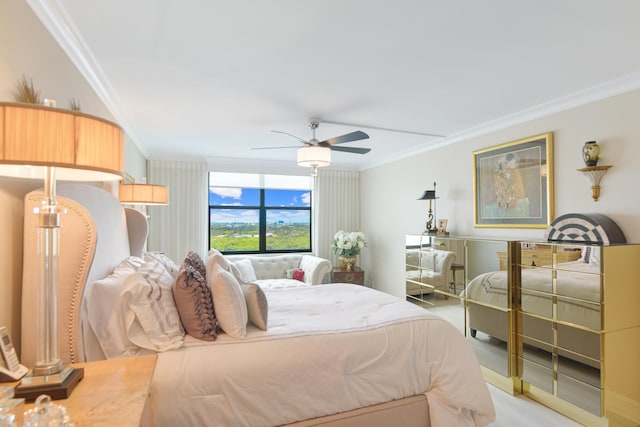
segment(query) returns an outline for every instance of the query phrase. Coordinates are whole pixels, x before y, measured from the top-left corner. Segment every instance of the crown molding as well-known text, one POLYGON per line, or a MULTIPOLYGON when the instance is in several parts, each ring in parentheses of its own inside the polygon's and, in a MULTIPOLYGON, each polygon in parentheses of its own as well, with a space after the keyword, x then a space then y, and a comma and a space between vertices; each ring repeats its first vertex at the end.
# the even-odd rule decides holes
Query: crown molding
POLYGON ((393 156, 389 156, 383 161, 372 163, 360 169, 365 170, 380 166, 412 156, 493 132, 584 105, 625 93, 640 89, 640 71, 571 94, 545 102, 524 110, 507 115, 460 132, 455 133, 437 141, 429 142, 417 148, 399 152, 393 156))
POLYGON ((111 113, 130 139, 137 145, 145 157, 149 157, 149 149, 136 134, 133 127, 128 122, 120 107, 120 103, 116 94, 98 63, 70 19, 61 4, 55 0, 26 0, 33 11, 84 77, 100 99, 111 113))

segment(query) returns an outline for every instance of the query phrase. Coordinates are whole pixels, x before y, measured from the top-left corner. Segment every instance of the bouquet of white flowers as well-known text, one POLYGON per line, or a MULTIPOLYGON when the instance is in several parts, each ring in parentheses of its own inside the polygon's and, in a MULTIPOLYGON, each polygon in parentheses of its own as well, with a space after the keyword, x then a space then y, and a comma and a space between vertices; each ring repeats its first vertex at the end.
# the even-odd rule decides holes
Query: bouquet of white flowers
POLYGON ((347 232, 340 230, 334 236, 332 247, 335 254, 347 257, 359 255, 362 248, 367 246, 365 234, 361 232, 347 232))

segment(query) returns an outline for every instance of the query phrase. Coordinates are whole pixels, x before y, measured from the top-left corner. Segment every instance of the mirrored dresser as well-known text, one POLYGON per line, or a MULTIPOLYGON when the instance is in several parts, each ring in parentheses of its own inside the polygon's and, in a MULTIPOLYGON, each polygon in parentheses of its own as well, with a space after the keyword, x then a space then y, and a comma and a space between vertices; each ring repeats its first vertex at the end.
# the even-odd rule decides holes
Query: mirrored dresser
POLYGON ((510 393, 524 393, 587 426, 640 426, 640 268, 640 245, 632 244, 597 245, 540 241, 512 241, 415 234, 406 236, 406 279, 407 299, 447 319, 465 336, 476 353, 486 380, 510 393))

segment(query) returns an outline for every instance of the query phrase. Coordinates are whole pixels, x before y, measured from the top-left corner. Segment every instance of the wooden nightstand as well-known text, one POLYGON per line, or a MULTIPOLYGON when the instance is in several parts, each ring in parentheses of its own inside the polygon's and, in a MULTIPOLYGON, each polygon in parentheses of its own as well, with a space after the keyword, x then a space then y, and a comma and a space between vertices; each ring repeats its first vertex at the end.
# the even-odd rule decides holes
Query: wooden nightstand
POLYGON ((332 270, 332 283, 349 283, 361 285, 364 285, 364 271, 358 267, 354 267, 354 271, 347 271, 336 268, 332 270))
MULTIPOLYGON (((84 377, 74 389, 69 398, 53 401, 65 406, 75 426, 139 426, 141 421, 144 406, 149 393, 150 382, 154 371, 157 358, 156 354, 137 357, 123 358, 75 364, 72 366, 84 368, 84 377)), ((33 407, 33 403, 25 404, 25 411, 33 407)))

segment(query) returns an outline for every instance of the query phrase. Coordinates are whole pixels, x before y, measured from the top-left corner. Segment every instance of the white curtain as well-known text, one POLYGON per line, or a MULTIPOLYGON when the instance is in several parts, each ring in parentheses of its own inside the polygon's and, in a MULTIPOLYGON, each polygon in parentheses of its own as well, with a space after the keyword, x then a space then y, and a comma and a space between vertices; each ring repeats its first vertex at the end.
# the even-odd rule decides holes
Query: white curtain
POLYGON ((360 173, 356 171, 334 171, 320 170, 314 182, 314 219, 313 251, 317 256, 332 260, 333 265, 337 265, 337 258, 333 252, 331 246, 334 234, 339 230, 350 231, 360 231, 360 173))
POLYGON ((147 165, 148 175, 147 182, 154 184, 164 185, 169 188, 169 206, 148 206, 149 222, 149 228, 148 251, 162 252, 179 264, 189 251, 196 251, 203 257, 207 254, 208 222, 208 167, 206 163, 150 160, 147 165))

